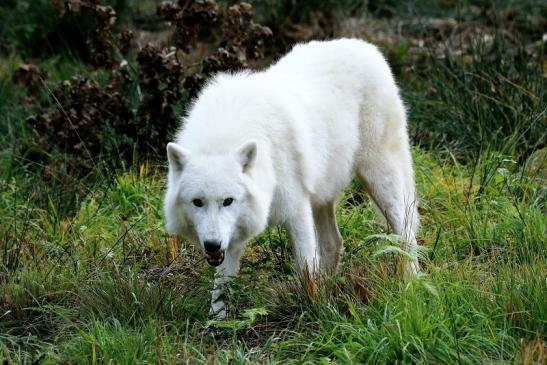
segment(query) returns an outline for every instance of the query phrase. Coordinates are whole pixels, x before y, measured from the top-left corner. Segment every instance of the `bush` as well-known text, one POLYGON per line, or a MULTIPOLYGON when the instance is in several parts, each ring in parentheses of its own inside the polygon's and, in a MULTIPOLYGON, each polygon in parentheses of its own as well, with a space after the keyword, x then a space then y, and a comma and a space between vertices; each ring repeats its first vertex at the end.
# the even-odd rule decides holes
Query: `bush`
POLYGON ((148 45, 137 51, 131 41, 132 32, 115 30, 116 12, 112 7, 100 5, 94 1, 66 0, 63 5, 68 17, 83 18, 96 26, 87 33, 87 48, 90 65, 96 70, 94 74, 104 82, 90 77, 76 76, 51 87, 50 95, 40 103, 35 91, 43 87, 45 74, 34 66, 27 65, 15 75, 14 80, 26 85, 29 91, 29 102, 38 105, 37 114, 27 119, 37 136, 38 145, 49 153, 61 152, 70 154, 77 169, 85 171, 91 168, 97 156, 117 156, 113 161, 131 160, 135 151, 142 158, 162 153, 169 136, 177 126, 177 115, 181 114, 187 101, 196 95, 205 79, 218 72, 248 67, 263 57, 264 42, 272 35, 269 29, 253 22, 253 8, 245 3, 222 8, 214 1, 180 1, 176 3, 161 3, 157 8, 158 15, 173 27, 173 47, 148 45), (190 65, 188 54, 195 50, 197 45, 204 42, 213 50, 190 65))
MULTIPOLYGON (((24 58, 57 55, 62 55, 87 61, 91 54, 86 46, 86 34, 96 28, 94 21, 88 17, 82 16, 67 16, 59 14, 59 10, 65 3, 61 0, 6 0, 0 3, 0 46, 0 53, 8 54, 15 51, 24 58)), ((105 4, 110 5, 125 22, 128 18, 129 6, 128 0, 106 0, 105 4)))

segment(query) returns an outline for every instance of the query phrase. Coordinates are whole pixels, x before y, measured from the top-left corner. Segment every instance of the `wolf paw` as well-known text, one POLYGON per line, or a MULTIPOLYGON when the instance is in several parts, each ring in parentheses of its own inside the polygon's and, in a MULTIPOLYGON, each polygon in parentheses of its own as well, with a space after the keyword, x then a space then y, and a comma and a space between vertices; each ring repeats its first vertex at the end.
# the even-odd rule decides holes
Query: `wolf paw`
POLYGON ((406 262, 404 265, 404 270, 403 274, 406 281, 408 281, 418 276, 419 272, 420 272, 418 263, 416 262, 406 262))
POLYGON ((216 320, 222 320, 226 319, 227 315, 226 305, 222 301, 218 301, 211 304, 211 309, 210 307, 209 315, 211 316, 216 320))

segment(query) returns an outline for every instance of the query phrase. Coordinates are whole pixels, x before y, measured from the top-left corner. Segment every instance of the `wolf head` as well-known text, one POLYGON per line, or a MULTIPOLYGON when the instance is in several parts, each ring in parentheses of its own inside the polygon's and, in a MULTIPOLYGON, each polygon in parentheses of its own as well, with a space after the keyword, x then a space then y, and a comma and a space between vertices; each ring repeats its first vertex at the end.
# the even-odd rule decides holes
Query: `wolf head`
POLYGON ((164 203, 167 230, 171 233, 184 236, 204 250, 208 255, 208 260, 211 265, 216 266, 222 263, 225 250, 232 244, 237 244, 248 239, 260 230, 253 222, 253 201, 251 173, 257 156, 257 145, 255 141, 249 141, 231 153, 219 155, 204 154, 187 150, 175 143, 168 143, 167 148, 169 167, 167 190, 164 203))

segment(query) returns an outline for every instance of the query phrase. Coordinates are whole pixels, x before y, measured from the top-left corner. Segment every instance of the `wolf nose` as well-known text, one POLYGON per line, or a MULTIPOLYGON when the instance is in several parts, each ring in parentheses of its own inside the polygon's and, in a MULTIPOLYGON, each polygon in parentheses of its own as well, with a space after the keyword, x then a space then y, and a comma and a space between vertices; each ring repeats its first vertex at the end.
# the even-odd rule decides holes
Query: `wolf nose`
POLYGON ((204 242, 204 247, 206 251, 210 253, 214 253, 219 251, 221 247, 221 242, 219 241, 213 240, 209 240, 204 242))

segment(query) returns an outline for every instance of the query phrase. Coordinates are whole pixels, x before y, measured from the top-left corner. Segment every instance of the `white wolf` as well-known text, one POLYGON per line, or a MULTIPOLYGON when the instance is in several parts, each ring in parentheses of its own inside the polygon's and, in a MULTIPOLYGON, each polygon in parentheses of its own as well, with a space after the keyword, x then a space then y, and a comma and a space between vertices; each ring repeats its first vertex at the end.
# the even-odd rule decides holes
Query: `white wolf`
MULTIPOLYGON (((270 224, 281 224, 286 228, 292 241, 297 264, 302 268, 332 270, 337 267, 342 241, 335 218, 335 203, 340 193, 356 174, 395 233, 405 236, 409 253, 415 258, 417 249, 415 234, 418 228, 418 217, 412 163, 407 132, 405 108, 388 64, 376 47, 356 38, 299 44, 273 65, 264 71, 217 75, 204 88, 191 108, 174 142, 168 144, 169 173, 164 206, 168 232, 186 237, 207 253, 209 263, 217 268, 211 311, 220 319, 226 316, 224 303, 219 299, 224 281, 238 272, 245 244, 270 224)), ((408 272, 416 272, 418 268, 416 259, 407 266, 408 272)))

